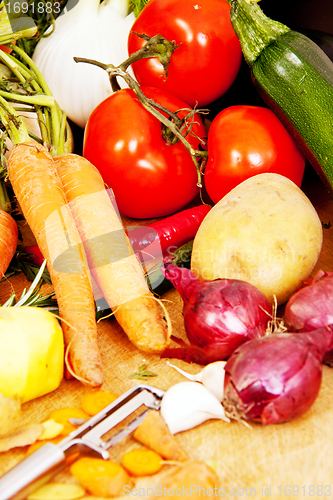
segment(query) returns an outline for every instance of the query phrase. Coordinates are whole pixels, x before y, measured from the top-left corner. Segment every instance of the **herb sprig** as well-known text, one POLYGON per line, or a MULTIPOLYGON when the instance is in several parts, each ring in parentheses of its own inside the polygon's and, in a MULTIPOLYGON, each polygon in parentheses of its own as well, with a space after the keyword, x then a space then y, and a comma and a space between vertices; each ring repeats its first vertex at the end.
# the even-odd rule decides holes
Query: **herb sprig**
POLYGON ((130 379, 134 379, 145 380, 151 377, 155 377, 158 375, 157 374, 147 369, 147 365, 148 364, 144 363, 140 365, 137 372, 133 372, 129 377, 130 379))

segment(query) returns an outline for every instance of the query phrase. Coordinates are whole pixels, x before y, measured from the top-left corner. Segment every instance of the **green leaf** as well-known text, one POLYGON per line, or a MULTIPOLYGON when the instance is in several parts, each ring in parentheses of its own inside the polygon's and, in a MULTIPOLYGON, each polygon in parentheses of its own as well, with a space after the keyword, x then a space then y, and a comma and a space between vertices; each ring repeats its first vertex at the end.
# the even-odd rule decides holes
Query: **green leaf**
MULTIPOLYGON (((26 252, 23 246, 18 245, 17 249, 2 280, 5 280, 12 276, 23 272, 28 280, 29 281, 33 282, 38 273, 41 267, 34 263, 33 263, 31 259, 32 255, 26 252)), ((45 267, 41 276, 42 281, 46 283, 51 284, 51 279, 48 271, 45 267)))
POLYGON ((154 373, 149 370, 147 370, 147 366, 144 362, 144 364, 140 365, 138 371, 131 374, 130 374, 129 378, 132 379, 146 380, 148 378, 157 376, 158 375, 154 373))
POLYGON ((8 300, 1 307, 16 307, 25 306, 46 307, 54 309, 57 309, 57 301, 53 297, 55 293, 51 293, 45 296, 39 293, 40 288, 42 283, 42 276, 46 265, 46 261, 44 261, 28 290, 24 289, 18 301, 15 294, 16 293, 12 293, 8 300))
POLYGON ((139 14, 147 3, 148 3, 148 0, 130 0, 129 3, 129 10, 134 13, 135 17, 138 17, 139 14))

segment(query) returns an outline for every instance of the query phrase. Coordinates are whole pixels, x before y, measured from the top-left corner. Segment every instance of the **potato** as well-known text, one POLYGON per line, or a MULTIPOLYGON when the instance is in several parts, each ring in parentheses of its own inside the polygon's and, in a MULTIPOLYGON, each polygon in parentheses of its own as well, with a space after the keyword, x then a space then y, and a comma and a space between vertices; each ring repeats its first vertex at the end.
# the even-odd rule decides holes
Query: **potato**
POLYGON ((272 173, 265 173, 251 177, 236 187, 215 205, 207 215, 201 225, 194 240, 191 267, 193 272, 201 279, 232 278, 246 281, 254 285, 264 293, 272 303, 275 295, 278 305, 284 303, 301 283, 305 279, 309 276, 317 261, 322 247, 323 232, 321 222, 316 211, 307 197, 293 182, 281 175, 272 173))
POLYGON ((5 396, 10 397, 18 396, 21 404, 55 390, 59 385, 63 377, 64 349, 63 333, 57 319, 52 313, 45 309, 27 306, 7 307, 0 308, 0 390, 5 396))

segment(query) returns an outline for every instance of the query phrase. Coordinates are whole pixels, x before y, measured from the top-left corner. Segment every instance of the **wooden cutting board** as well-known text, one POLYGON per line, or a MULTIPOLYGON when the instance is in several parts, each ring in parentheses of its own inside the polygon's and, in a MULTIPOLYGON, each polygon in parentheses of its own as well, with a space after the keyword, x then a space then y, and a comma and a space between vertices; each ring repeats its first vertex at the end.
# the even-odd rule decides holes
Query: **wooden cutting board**
MULTIPOLYGON (((178 434, 177 437, 192 458, 203 460, 216 467, 221 483, 220 496, 236 498, 270 497, 274 499, 287 498, 317 498, 333 496, 333 434, 331 430, 333 425, 333 369, 324 367, 321 391, 313 407, 303 416, 289 423, 267 426, 252 423, 250 428, 239 422, 226 423, 221 421, 211 420, 194 429, 178 434)), ((120 394, 141 382, 128 378, 143 363, 157 375, 147 382, 164 390, 185 379, 156 355, 148 355, 137 350, 128 340, 114 319, 100 321, 98 328, 99 341, 106 377, 104 389, 120 394)), ((333 202, 312 170, 309 166, 302 187, 315 206, 322 221, 327 226, 324 230, 324 242, 320 259, 313 273, 320 269, 333 271, 333 228, 328 227, 333 218, 333 202)), ((89 390, 76 380, 63 380, 59 388, 52 393, 34 400, 23 405, 23 422, 46 420, 52 409, 68 406, 79 406, 82 395, 89 390)), ((182 302, 178 293, 173 290, 163 295, 172 321, 174 335, 186 339, 182 315, 182 302)), ((23 458, 27 449, 23 448, 0 454, 0 477, 23 458)), ((12 278, 9 283, 0 283, 0 304, 5 300, 13 289, 19 291, 28 284, 21 275, 12 278)), ((112 459, 119 460, 123 451, 133 445, 132 437, 119 444, 111 452, 112 459)), ((198 373, 202 367, 175 360, 174 364, 192 373, 198 373)), ((124 220, 128 224, 136 224, 139 222, 124 220)), ((59 480, 69 480, 65 474, 59 480)))

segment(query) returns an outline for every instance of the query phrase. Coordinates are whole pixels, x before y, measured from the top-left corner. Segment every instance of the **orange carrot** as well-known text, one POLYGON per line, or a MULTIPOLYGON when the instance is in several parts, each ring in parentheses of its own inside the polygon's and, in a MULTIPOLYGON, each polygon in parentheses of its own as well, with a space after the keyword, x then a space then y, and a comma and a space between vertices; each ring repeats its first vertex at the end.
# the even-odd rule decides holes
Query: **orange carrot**
POLYGON ((64 436, 69 434, 77 428, 77 427, 72 424, 69 420, 70 418, 81 419, 87 419, 91 417, 82 409, 77 407, 63 407, 65 408, 54 409, 50 414, 49 419, 51 419, 58 423, 63 425, 64 427, 60 434, 64 436))
POLYGON ((54 159, 58 174, 62 182, 67 201, 70 202, 72 212, 85 247, 91 272, 96 282, 112 310, 118 322, 133 344, 145 352, 162 352, 169 343, 169 336, 161 317, 157 303, 147 286, 142 267, 132 250, 122 224, 105 188, 103 179, 97 169, 85 158, 72 154, 59 155, 54 159))
POLYGON ((0 280, 3 277, 15 253, 17 247, 18 237, 18 230, 17 225, 11 215, 4 211, 0 209, 0 280))
POLYGON ((83 249, 72 215, 67 204, 60 180, 57 175, 52 157, 44 146, 33 142, 25 142, 15 146, 10 155, 8 162, 8 172, 10 181, 25 218, 35 237, 38 245, 47 263, 58 304, 71 369, 74 375, 87 385, 98 387, 103 384, 103 375, 100 354, 97 342, 97 329, 95 317, 95 304, 83 249))
POLYGON ((132 488, 133 482, 125 470, 120 464, 108 460, 104 460, 100 458, 84 457, 76 461, 70 468, 70 472, 89 493, 95 496, 108 498, 124 494, 125 485, 129 490, 132 488))
POLYGON ((121 464, 124 468, 129 474, 129 475, 138 477, 143 476, 152 475, 158 472, 163 466, 163 460, 161 456, 151 449, 143 448, 129 450, 129 451, 122 455, 121 460, 121 464))
POLYGON ((119 396, 108 391, 99 390, 90 392, 83 395, 81 399, 81 407, 88 415, 93 416, 100 412, 103 409, 117 399, 119 396))

